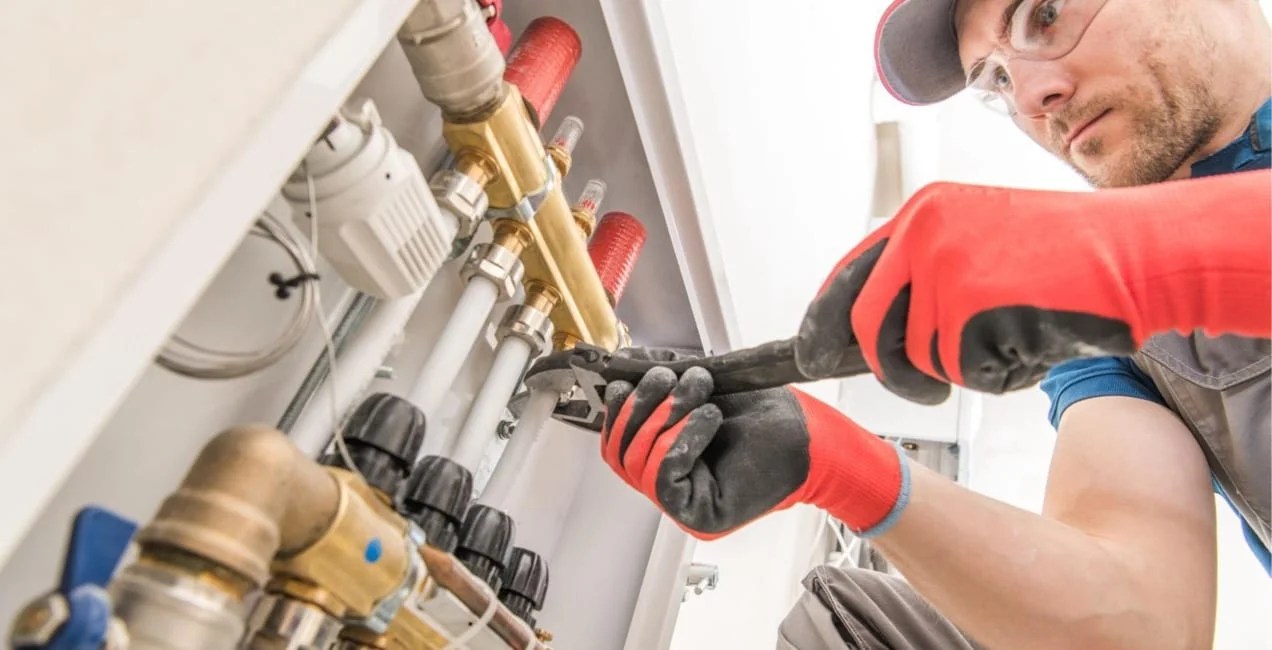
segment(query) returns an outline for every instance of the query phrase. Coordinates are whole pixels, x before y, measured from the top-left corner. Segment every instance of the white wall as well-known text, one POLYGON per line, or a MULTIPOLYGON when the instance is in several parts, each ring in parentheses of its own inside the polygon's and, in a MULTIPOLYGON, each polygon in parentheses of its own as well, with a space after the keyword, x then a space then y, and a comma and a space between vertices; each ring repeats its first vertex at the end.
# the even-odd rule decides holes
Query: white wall
MULTIPOLYGON (((683 96, 705 190, 704 202, 717 235, 738 332, 735 348, 793 335, 805 308, 836 261, 864 234, 873 179, 873 129, 866 100, 872 79, 869 44, 878 3, 801 0, 779 3, 750 0, 729 3, 672 0, 648 2, 660 12, 683 96)), ((798 580, 811 565, 810 554, 823 516, 813 508, 800 508, 770 516, 719 541, 697 544, 694 560, 720 566, 720 586, 682 606, 672 648, 772 648, 778 624, 799 593, 798 580)), ((824 399, 834 401, 839 390, 830 382, 810 389, 824 399)))

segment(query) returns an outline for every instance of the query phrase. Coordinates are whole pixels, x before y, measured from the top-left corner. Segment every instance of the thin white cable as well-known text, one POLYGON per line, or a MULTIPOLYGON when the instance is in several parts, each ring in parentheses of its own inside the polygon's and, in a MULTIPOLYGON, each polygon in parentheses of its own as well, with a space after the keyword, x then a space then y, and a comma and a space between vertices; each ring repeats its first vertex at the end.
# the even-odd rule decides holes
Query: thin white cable
MULTIPOLYGON (((175 333, 155 357, 158 364, 176 373, 199 379, 227 379, 245 376, 272 365, 292 350, 301 339, 316 310, 314 282, 304 282, 299 289, 300 299, 298 308, 281 334, 270 344, 259 349, 247 351, 218 350, 191 341, 175 333)), ((303 245, 295 239, 276 217, 266 210, 250 231, 250 235, 272 240, 284 249, 301 274, 312 274, 316 272, 315 262, 303 245)))
POLYGON ((838 566, 842 566, 843 559, 846 557, 850 550, 850 545, 844 536, 837 521, 828 514, 826 522, 831 529, 839 545, 841 554, 838 566))
POLYGON ((476 638, 482 631, 488 627, 498 609, 499 600, 486 583, 480 583, 482 590, 490 599, 485 610, 475 623, 462 633, 453 637, 446 633, 448 643, 443 650, 461 650, 467 647, 466 644, 476 638))
MULTIPOLYGON (((340 376, 337 370, 334 338, 326 317, 326 312, 322 304, 320 287, 316 287, 315 302, 319 323, 324 336, 324 345, 329 365, 328 383, 331 393, 330 405, 333 426, 332 437, 337 451, 347 468, 365 479, 349 452, 342 435, 342 425, 336 405, 338 397, 336 382, 340 376)), ((306 163, 301 163, 305 170, 310 214, 310 236, 313 259, 318 259, 319 252, 318 243, 318 221, 319 217, 314 182, 306 163)))

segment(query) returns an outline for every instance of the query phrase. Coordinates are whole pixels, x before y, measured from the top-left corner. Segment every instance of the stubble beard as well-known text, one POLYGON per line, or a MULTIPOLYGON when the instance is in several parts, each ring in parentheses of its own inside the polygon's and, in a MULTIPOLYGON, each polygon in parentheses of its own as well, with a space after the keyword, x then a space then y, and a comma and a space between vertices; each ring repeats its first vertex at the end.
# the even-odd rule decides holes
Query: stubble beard
MULTIPOLYGON (((1130 92, 1120 97, 1107 96, 1094 99, 1072 114, 1073 119, 1057 119, 1064 126, 1096 116, 1111 107, 1129 116, 1132 134, 1130 140, 1121 144, 1122 151, 1109 151, 1103 137, 1090 137, 1075 150, 1082 158, 1097 163, 1091 170, 1081 167, 1061 141, 1052 143, 1053 151, 1059 152, 1062 159, 1094 186, 1100 188, 1126 187, 1156 183, 1170 179, 1181 167, 1215 136, 1222 123, 1221 112, 1217 102, 1204 83, 1196 79, 1187 79, 1173 85, 1166 83, 1165 67, 1158 62, 1150 62, 1149 68, 1160 92, 1160 98, 1150 97, 1148 91, 1130 92)), ((1062 133, 1066 130, 1056 129, 1052 131, 1062 133)))

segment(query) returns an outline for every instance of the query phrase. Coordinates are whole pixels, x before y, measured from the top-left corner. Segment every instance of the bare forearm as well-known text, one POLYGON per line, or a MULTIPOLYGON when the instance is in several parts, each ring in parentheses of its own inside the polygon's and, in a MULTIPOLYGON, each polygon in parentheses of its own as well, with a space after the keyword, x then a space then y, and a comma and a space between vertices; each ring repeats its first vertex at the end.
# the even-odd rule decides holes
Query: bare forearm
POLYGON ((979 642, 990 647, 1073 648, 1138 648, 1201 647, 1209 642, 1189 643, 1187 630, 1178 630, 1167 613, 1152 605, 1161 601, 1141 561, 1108 542, 1067 524, 1030 513, 967 490, 913 463, 912 501, 895 527, 875 541, 880 550, 938 610, 979 642))

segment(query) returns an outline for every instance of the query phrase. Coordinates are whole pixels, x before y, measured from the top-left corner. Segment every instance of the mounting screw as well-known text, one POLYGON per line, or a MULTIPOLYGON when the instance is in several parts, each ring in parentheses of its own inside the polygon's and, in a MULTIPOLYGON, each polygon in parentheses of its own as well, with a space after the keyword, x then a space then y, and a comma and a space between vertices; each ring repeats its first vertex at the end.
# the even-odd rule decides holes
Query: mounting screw
POLYGON ((696 595, 701 595, 704 591, 716 589, 719 579, 719 569, 717 565, 698 563, 693 563, 689 566, 686 578, 686 590, 682 598, 682 602, 688 598, 690 590, 696 595))
POLYGON ((517 422, 513 420, 501 420, 497 425, 496 430, 497 438, 504 440, 508 440, 511 438, 517 422))

